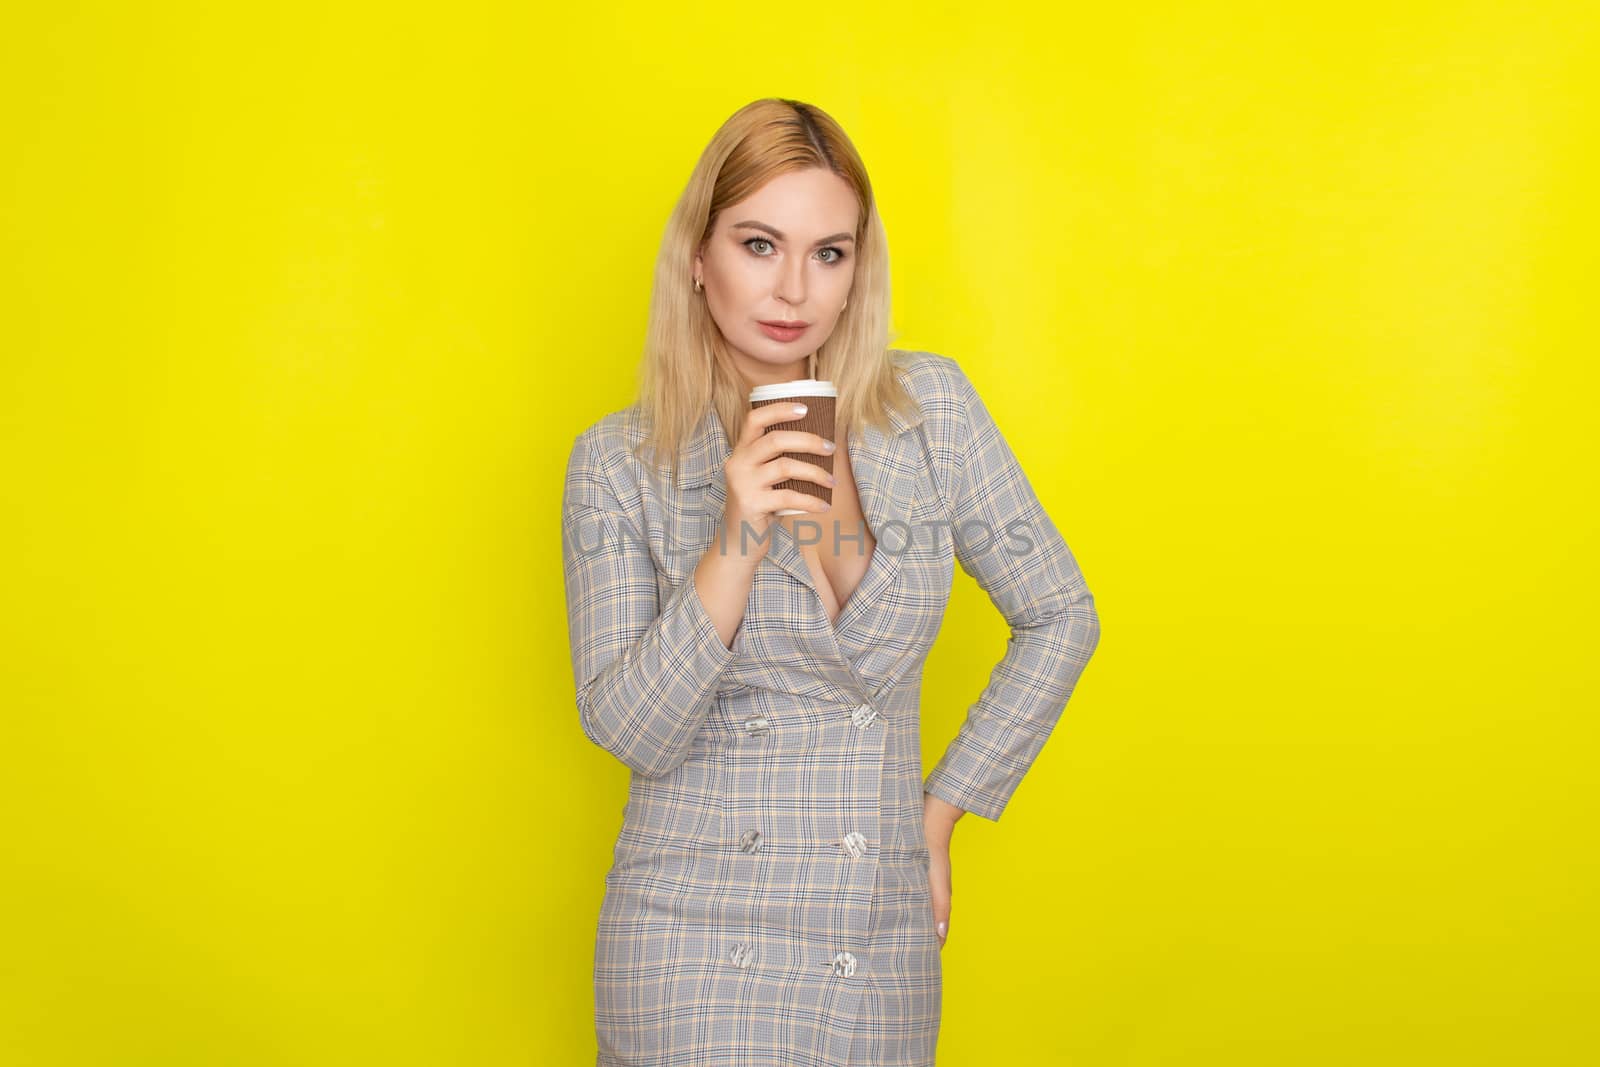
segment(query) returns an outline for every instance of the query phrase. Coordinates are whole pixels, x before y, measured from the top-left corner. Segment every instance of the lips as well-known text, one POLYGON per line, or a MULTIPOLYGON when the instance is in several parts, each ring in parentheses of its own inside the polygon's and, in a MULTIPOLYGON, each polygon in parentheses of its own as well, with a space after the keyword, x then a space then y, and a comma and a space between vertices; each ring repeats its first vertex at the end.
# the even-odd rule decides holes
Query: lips
POLYGON ((790 323, 786 323, 781 321, 760 321, 759 325, 767 336, 775 340, 785 342, 795 341, 805 334, 809 324, 797 321, 790 323))
POLYGON ((808 322, 797 320, 761 320, 761 325, 768 325, 784 329, 803 329, 810 325, 808 322))

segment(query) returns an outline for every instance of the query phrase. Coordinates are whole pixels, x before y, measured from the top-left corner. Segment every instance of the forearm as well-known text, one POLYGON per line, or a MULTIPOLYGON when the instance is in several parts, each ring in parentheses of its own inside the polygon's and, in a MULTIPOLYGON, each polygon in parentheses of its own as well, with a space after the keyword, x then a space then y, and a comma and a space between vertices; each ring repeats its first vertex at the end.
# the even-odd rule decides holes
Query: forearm
POLYGON ((680 586, 645 632, 576 694, 582 726, 588 737, 634 770, 649 777, 664 774, 683 761, 707 717, 723 673, 733 654, 720 640, 701 603, 692 580, 680 586))
POLYGON ((724 646, 731 649, 737 632, 742 623, 759 560, 742 555, 732 548, 724 552, 721 542, 714 540, 697 565, 693 575, 693 581, 707 614, 713 623, 724 646))

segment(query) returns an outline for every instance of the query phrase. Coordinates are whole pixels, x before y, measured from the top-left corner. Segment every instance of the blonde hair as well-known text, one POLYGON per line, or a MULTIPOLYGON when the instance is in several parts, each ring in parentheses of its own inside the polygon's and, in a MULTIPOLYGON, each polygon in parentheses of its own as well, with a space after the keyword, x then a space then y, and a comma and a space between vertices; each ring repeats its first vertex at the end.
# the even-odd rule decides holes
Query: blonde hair
POLYGON ((890 408, 911 416, 917 405, 895 376, 889 345, 890 278, 885 233, 864 164, 843 129, 821 109, 792 99, 764 98, 745 105, 726 120, 703 151, 667 223, 656 263, 645 348, 639 375, 639 406, 648 419, 648 431, 635 452, 677 472, 679 451, 710 409, 717 410, 732 447, 750 407, 747 391, 703 297, 692 286, 693 257, 710 236, 721 211, 749 197, 771 179, 791 171, 819 166, 839 176, 855 190, 859 206, 855 247, 856 264, 848 301, 827 341, 816 350, 812 373, 837 385, 836 438, 855 425, 885 426, 890 408))

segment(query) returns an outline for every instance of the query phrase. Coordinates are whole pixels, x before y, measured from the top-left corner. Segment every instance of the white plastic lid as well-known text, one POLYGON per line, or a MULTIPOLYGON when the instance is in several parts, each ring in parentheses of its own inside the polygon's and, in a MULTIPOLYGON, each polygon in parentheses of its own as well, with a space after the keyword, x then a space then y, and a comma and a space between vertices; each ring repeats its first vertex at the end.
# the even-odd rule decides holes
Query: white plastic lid
POLYGON ((830 381, 810 378, 758 386, 751 390, 749 397, 750 402, 779 398, 811 396, 838 397, 836 386, 830 381))

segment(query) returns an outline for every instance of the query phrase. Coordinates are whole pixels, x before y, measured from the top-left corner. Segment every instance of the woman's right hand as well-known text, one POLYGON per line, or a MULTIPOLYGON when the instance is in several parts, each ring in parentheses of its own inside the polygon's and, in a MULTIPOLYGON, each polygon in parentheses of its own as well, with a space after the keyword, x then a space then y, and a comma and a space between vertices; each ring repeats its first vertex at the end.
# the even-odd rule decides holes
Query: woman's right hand
POLYGON ((831 452, 834 446, 818 434, 799 430, 780 430, 766 433, 767 426, 800 418, 789 401, 754 406, 746 416, 739 439, 723 464, 726 490, 723 530, 728 553, 756 561, 765 556, 771 542, 768 531, 777 509, 796 508, 813 513, 826 513, 830 506, 819 497, 792 489, 774 489, 774 484, 789 479, 801 479, 832 487, 835 479, 819 465, 781 455, 785 452, 824 454, 831 452))

